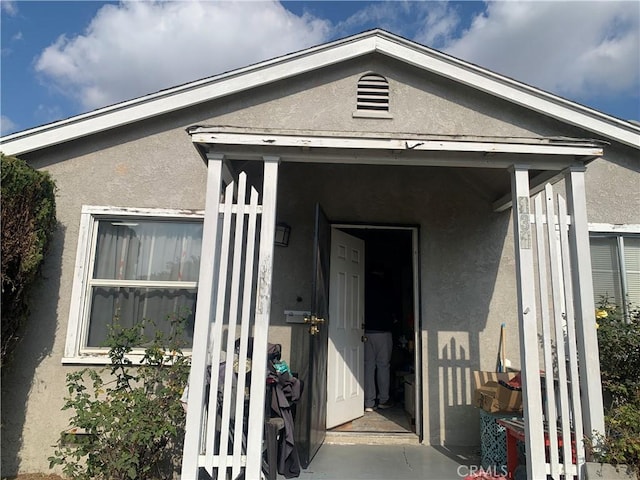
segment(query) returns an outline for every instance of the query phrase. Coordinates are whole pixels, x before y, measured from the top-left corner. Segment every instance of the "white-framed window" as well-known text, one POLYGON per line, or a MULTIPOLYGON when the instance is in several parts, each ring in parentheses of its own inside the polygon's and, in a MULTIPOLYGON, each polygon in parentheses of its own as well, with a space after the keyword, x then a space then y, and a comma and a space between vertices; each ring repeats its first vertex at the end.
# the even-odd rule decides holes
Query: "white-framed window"
POLYGON ((627 315, 627 309, 629 304, 635 307, 640 306, 640 225, 626 225, 590 224, 590 246, 594 291, 596 305, 604 298, 622 308, 627 315))
POLYGON ((139 325, 143 320, 151 320, 155 325, 147 325, 145 334, 152 335, 154 330, 160 329, 168 333, 171 328, 170 316, 177 315, 186 320, 185 342, 187 347, 191 347, 202 242, 203 212, 174 210, 84 206, 82 210, 64 362, 73 363, 103 363, 108 361, 105 343, 110 325, 117 323, 124 327, 139 325))

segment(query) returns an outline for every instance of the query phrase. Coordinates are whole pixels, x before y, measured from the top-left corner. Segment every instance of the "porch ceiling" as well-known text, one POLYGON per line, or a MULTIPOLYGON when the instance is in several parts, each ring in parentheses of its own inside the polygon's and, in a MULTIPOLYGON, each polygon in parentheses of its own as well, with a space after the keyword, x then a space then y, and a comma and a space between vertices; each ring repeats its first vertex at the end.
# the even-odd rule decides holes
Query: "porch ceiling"
POLYGON ((223 126, 194 126, 186 129, 205 162, 209 155, 224 155, 227 160, 261 160, 266 156, 274 156, 285 162, 410 166, 449 167, 455 170, 461 181, 471 186, 494 204, 495 211, 511 207, 510 178, 506 170, 518 165, 528 168, 532 193, 540 191, 546 183, 556 181, 566 167, 585 164, 603 155, 603 142, 586 139, 537 137, 533 138, 458 136, 438 136, 410 133, 406 134, 314 131, 310 132, 287 130, 253 129, 223 126))

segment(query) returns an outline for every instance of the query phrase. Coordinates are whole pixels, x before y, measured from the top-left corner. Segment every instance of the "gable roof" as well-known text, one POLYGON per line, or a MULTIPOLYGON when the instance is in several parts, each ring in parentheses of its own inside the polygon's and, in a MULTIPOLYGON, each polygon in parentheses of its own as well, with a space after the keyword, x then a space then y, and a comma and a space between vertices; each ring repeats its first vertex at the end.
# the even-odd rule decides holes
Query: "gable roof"
POLYGON ((19 155, 170 112, 281 80, 372 53, 379 53, 452 80, 612 140, 640 149, 640 126, 611 116, 463 61, 382 30, 376 29, 222 74, 178 86, 45 125, 9 135, 0 139, 0 150, 7 155, 19 155))

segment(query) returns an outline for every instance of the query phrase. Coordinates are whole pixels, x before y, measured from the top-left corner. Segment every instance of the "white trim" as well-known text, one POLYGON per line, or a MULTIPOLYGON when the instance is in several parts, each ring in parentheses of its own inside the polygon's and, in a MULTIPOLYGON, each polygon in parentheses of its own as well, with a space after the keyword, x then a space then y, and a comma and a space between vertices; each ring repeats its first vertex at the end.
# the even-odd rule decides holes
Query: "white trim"
POLYGON ((204 210, 171 209, 159 208, 139 208, 129 207, 107 206, 100 206, 82 205, 82 214, 89 214, 95 216, 120 216, 157 217, 182 219, 187 218, 204 219, 204 210))
MULTIPOLYGON (((104 350, 95 350, 80 356, 72 357, 63 357, 61 363, 65 365, 110 365, 111 362, 108 356, 108 352, 105 348, 104 350)), ((131 361, 133 365, 141 365, 144 357, 144 353, 137 353, 133 352, 125 356, 125 358, 131 361)), ((182 349, 182 354, 186 357, 191 357, 191 349, 182 349)))
POLYGON ((640 234, 640 224, 619 224, 597 223, 588 223, 588 227, 589 233, 604 233, 627 234, 640 234))
POLYGON ((161 281, 147 281, 133 280, 129 281, 121 280, 95 280, 91 279, 87 282, 92 286, 98 286, 113 287, 121 286, 145 288, 197 288, 197 282, 193 281, 191 282, 161 281))
POLYGON ((352 117, 355 118, 383 119, 394 119, 393 115, 388 111, 381 111, 369 110, 371 111, 363 110, 357 110, 352 113, 352 117))
MULTIPOLYGON (((81 215, 71 298, 64 353, 62 364, 109 364, 108 349, 88 348, 83 345, 88 325, 84 320, 88 315, 89 303, 86 289, 91 285, 114 285, 123 283, 118 281, 94 281, 90 278, 94 259, 92 255, 97 234, 97 225, 99 220, 121 217, 148 219, 153 218, 184 220, 194 219, 203 220, 205 212, 198 210, 188 210, 145 208, 133 208, 109 206, 97 206, 83 205, 81 215)), ((133 284, 143 286, 175 286, 176 282, 143 281, 145 282, 126 282, 129 286, 133 284)), ((135 363, 139 363, 143 355, 134 352, 128 357, 135 363)), ((181 282, 180 286, 193 288, 197 286, 197 282, 181 282)))
POLYGON ((581 141, 550 142, 542 138, 535 144, 531 139, 508 142, 501 142, 490 140, 460 141, 448 139, 430 139, 417 137, 393 138, 355 136, 296 135, 280 133, 256 132, 229 132, 222 128, 199 128, 190 132, 194 143, 205 144, 249 146, 258 145, 276 147, 357 149, 403 151, 420 151, 443 152, 526 154, 553 155, 566 155, 582 157, 598 157, 603 155, 602 147, 589 142, 581 141))
POLYGON ((640 127, 518 82, 381 30, 373 30, 368 32, 209 78, 204 79, 28 130, 0 138, 1 150, 8 155, 18 155, 103 131, 244 91, 373 53, 379 53, 464 84, 545 115, 636 148, 640 150, 640 127))

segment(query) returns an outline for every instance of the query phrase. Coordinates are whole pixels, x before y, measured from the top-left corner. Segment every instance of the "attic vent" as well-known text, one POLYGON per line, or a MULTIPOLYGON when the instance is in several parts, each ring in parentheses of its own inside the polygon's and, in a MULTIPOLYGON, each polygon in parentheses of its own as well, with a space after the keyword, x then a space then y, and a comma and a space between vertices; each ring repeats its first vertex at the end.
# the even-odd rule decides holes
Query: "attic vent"
POLYGON ((362 76, 358 81, 357 94, 357 108, 358 112, 389 112, 389 85, 385 77, 375 73, 371 73, 362 76))

